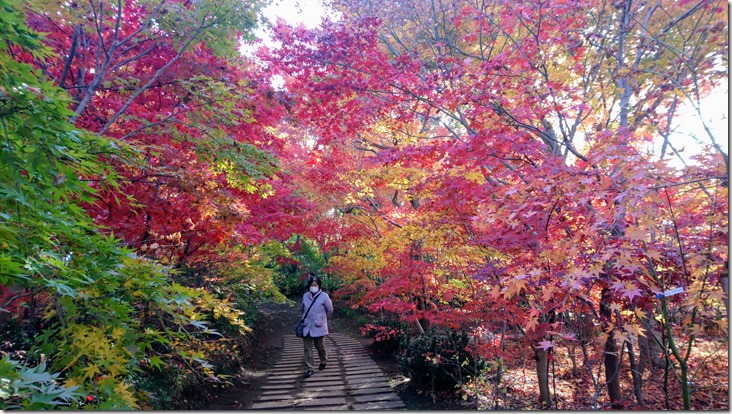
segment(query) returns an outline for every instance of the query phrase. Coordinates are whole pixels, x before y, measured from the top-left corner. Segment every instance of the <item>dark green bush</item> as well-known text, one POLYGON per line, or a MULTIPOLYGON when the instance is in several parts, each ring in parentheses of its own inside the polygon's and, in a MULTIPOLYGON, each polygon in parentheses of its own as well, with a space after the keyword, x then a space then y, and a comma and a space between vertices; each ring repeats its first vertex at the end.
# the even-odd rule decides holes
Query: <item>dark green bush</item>
POLYGON ((464 332, 459 333, 451 331, 441 334, 434 331, 429 334, 423 334, 409 341, 405 348, 405 352, 400 358, 400 369, 407 376, 421 389, 429 391, 434 396, 436 390, 453 390, 466 382, 468 377, 473 377, 484 368, 485 362, 476 359, 465 349, 468 344, 468 335, 464 332))

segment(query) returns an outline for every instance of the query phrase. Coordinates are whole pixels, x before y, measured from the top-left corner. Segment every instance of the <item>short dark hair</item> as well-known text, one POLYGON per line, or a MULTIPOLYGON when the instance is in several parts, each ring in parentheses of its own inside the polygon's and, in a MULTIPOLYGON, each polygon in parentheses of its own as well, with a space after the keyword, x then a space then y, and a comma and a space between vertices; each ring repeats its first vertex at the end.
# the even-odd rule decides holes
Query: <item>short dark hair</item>
POLYGON ((309 272, 307 280, 305 285, 306 287, 310 287, 311 286, 313 282, 317 283, 318 287, 322 288, 322 283, 321 279, 312 272, 309 272))

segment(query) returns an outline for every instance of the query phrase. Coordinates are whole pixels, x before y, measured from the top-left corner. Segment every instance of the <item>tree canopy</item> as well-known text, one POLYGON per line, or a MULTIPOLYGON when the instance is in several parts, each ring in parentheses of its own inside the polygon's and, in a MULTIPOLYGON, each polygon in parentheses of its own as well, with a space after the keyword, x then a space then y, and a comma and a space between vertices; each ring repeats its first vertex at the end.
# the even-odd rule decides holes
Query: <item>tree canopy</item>
POLYGON ((255 57, 242 57, 238 48, 251 40, 264 4, 257 0, 17 2, 1 0, 0 116, 3 143, 0 149, 0 323, 30 333, 6 348, 0 369, 16 382, 0 386, 3 407, 172 408, 176 393, 200 383, 225 383, 227 342, 247 335, 259 300, 281 300, 297 291, 307 271, 321 272, 339 304, 402 324, 415 335, 465 331, 471 336, 470 355, 492 363, 482 375, 498 378, 510 361, 531 360, 536 366, 538 407, 558 407, 548 370, 555 354, 566 347, 594 388, 586 408, 627 407, 629 394, 643 408, 644 365, 672 371, 682 393, 671 397, 686 409, 694 408, 693 385, 703 364, 727 355, 728 195, 729 167, 727 137, 716 135, 701 107, 705 98, 728 83, 728 20, 726 3, 708 0, 672 1, 335 0, 332 5, 341 15, 311 29, 278 21, 270 27, 276 46, 259 48, 255 57), (686 119, 688 107, 702 127, 699 152, 684 152, 686 137, 674 132, 686 119), (65 379, 45 396, 31 388, 28 363, 65 379), (711 334, 723 343, 709 355, 698 350, 700 339, 711 334), (625 352, 631 370, 629 391, 620 388, 625 352), (29 350, 25 365, 12 358, 29 350))

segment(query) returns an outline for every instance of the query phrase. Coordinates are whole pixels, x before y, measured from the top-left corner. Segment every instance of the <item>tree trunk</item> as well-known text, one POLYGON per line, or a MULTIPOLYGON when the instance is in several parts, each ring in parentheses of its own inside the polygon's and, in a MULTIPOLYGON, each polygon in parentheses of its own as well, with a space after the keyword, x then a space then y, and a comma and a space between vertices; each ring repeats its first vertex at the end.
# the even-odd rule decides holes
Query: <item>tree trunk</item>
POLYGON ((605 344, 604 359, 606 383, 608 388, 608 392, 613 409, 622 409, 622 395, 620 389, 619 375, 618 370, 619 366, 618 362, 619 360, 618 355, 619 351, 614 337, 614 333, 610 332, 605 344))
MULTIPOLYGON (((425 333, 430 334, 431 325, 429 320, 423 317, 419 317, 417 320, 417 324, 420 325, 420 329, 421 333, 425 333)), ((426 300, 422 297, 417 298, 417 308, 419 311, 423 311, 427 309, 426 300)))
POLYGON ((542 406, 542 409, 547 409, 551 408, 551 396, 549 387, 548 372, 548 359, 546 350, 540 348, 536 348, 535 352, 536 368, 540 394, 540 402, 542 406))
POLYGON ((638 338, 639 350, 638 372, 640 372, 641 380, 643 375, 647 362, 650 361, 649 355, 648 350, 649 352, 649 339, 642 336, 638 338))
MULTIPOLYGON (((642 365, 636 363, 633 347, 630 341, 627 342, 627 347, 633 383, 634 394, 638 403, 642 406, 644 406, 642 391, 642 377, 643 369, 642 365)), ((643 360, 642 354, 639 359, 643 360)))
POLYGON ((415 323, 418 330, 420 334, 425 334, 425 331, 420 321, 421 320, 415 320, 415 323))
POLYGON ((649 312, 645 312, 647 323, 647 328, 645 331, 647 337, 643 337, 639 338, 639 343, 641 347, 642 356, 644 356, 653 369, 662 369, 665 365, 665 352, 664 348, 661 344, 663 343, 662 334, 657 322, 649 312))
POLYGON ((724 265, 724 269, 720 275, 719 281, 722 289, 724 293, 724 300, 723 300, 725 307, 725 312, 729 313, 728 307, 729 297, 728 291, 729 273, 729 262, 725 261, 724 265))
MULTIPOLYGON (((605 375, 608 392, 613 409, 622 409, 622 396, 620 388, 619 373, 619 350, 615 340, 615 334, 611 329, 605 342, 604 355, 605 375)), ((605 287, 602 291, 600 305, 600 314, 603 318, 603 327, 605 331, 612 327, 612 311, 610 310, 611 296, 610 288, 605 287)))
POLYGON ((575 355, 577 347, 576 343, 574 341, 570 341, 568 344, 567 349, 568 355, 570 359, 572 365, 572 369, 571 371, 573 375, 577 375, 579 372, 576 362, 576 357, 575 355))

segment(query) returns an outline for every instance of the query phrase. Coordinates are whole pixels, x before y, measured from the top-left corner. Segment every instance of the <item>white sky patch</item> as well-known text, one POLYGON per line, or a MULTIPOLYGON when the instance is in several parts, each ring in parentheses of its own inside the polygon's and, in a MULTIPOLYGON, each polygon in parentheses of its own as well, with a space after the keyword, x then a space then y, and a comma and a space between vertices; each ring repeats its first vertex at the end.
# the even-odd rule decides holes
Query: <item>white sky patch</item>
MULTIPOLYGON (((670 135, 669 139, 674 148, 679 151, 686 162, 690 164, 694 163, 691 159, 693 155, 699 154, 704 146, 712 145, 712 139, 704 127, 702 120, 690 102, 686 101, 680 107, 672 122, 673 133, 670 135)), ((728 83, 725 82, 701 101, 700 106, 701 115, 714 140, 722 149, 725 153, 729 154, 729 102, 728 83)), ((666 155, 672 166, 680 167, 684 164, 673 154, 672 148, 667 148, 666 155)), ((659 138, 653 147, 653 154, 660 155, 661 151, 662 140, 659 138)))
POLYGON ((272 4, 263 10, 263 15, 273 23, 278 17, 283 19, 292 25, 302 24, 311 29, 319 25, 324 15, 331 14, 321 0, 274 0, 272 4))
MULTIPOLYGON (((701 115, 720 146, 728 152, 728 140, 729 128, 728 119, 729 97, 727 84, 724 87, 717 89, 701 101, 700 109, 701 115)), ((708 134, 704 129, 702 122, 697 114, 691 105, 687 103, 681 107, 678 121, 679 125, 677 131, 688 136, 697 138, 704 143, 711 143, 708 134)))
POLYGON ((269 25, 275 23, 279 17, 292 26, 304 25, 308 30, 317 27, 322 22, 323 17, 327 16, 333 20, 339 19, 339 13, 332 10, 326 6, 322 0, 273 0, 271 4, 262 10, 262 16, 268 21, 255 31, 255 36, 262 41, 249 44, 244 44, 240 49, 242 54, 248 57, 253 58, 257 49, 262 46, 273 48, 278 46, 271 38, 269 25))

